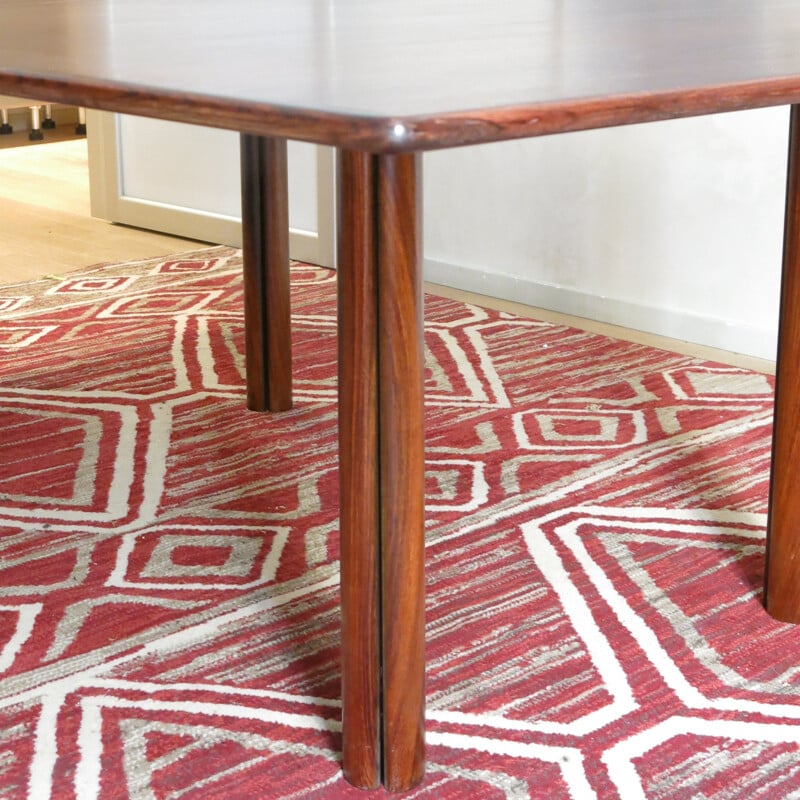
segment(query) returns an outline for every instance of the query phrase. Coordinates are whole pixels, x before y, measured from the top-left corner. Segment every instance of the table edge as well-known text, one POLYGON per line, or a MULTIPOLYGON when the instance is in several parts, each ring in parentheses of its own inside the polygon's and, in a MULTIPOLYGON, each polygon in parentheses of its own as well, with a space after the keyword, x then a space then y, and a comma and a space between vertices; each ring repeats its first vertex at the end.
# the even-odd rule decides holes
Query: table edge
POLYGON ((394 153, 443 149, 568 132, 765 107, 800 103, 800 75, 756 80, 713 86, 593 97, 419 115, 373 116, 349 112, 333 112, 231 99, 199 93, 189 93, 75 76, 64 78, 0 69, 0 93, 109 111, 150 117, 376 153, 394 153))

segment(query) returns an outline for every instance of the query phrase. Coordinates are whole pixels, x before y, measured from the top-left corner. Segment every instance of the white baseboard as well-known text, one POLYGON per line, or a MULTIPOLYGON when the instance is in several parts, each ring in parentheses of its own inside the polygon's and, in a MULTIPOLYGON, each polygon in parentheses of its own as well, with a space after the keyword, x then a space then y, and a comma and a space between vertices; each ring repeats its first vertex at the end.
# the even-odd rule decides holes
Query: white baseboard
POLYGON ((777 336, 777 319, 774 329, 747 325, 740 322, 702 316, 684 311, 642 304, 616 298, 595 295, 563 287, 538 282, 521 276, 491 272, 468 266, 453 264, 433 259, 424 259, 425 279, 432 282, 488 296, 589 319, 770 360, 775 360, 777 336))

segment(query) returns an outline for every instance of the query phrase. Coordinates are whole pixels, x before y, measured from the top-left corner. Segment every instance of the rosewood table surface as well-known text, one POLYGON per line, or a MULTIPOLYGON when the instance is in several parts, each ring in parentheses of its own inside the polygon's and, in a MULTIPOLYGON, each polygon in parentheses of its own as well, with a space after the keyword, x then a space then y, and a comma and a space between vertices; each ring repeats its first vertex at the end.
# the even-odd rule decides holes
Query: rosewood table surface
POLYGON ((57 100, 211 124, 256 133, 381 150, 427 148, 785 102, 800 97, 800 15, 793 0, 559 0, 409 0, 398 4, 380 0, 193 0, 190 13, 183 0, 4 0, 0 9, 0 69, 3 92, 48 95, 57 100))
POLYGON ((413 0, 401 3, 384 0, 151 0, 5 0, 0 6, 0 93, 219 127, 241 131, 248 407, 279 412, 291 404, 286 195, 286 139, 334 145, 338 147, 339 399, 341 501, 343 769, 356 786, 404 790, 418 783, 424 775, 424 519, 420 155, 424 150, 781 104, 792 105, 775 423, 765 590, 766 610, 781 620, 800 622, 800 495, 793 484, 800 456, 800 270, 800 11, 795 0, 413 0))

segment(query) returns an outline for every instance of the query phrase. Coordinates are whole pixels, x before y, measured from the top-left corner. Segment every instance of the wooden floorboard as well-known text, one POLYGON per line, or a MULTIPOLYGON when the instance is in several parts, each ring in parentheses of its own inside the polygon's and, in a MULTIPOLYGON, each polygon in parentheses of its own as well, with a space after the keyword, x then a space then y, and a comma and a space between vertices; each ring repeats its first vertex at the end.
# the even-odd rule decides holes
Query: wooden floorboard
POLYGON ((85 139, 68 138, 63 141, 0 149, 0 285, 70 271, 97 263, 114 262, 182 252, 196 248, 203 243, 113 224, 90 216, 88 163, 85 139))

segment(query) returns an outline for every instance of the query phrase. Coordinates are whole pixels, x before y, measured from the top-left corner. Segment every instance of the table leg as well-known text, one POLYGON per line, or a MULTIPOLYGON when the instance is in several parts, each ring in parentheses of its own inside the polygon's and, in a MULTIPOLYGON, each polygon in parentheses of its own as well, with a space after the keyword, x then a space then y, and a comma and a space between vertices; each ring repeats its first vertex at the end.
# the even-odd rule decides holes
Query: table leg
POLYGON ((338 209, 339 386, 340 520, 342 643, 343 756, 345 777, 360 788, 375 788, 381 781, 380 646, 380 589, 378 423, 378 354, 377 289, 373 161, 369 156, 343 151, 338 158, 337 177, 339 190, 338 209))
POLYGON ((765 607, 770 614, 781 621, 800 623, 800 485, 797 480, 800 467, 800 105, 794 105, 791 109, 783 264, 771 478, 764 598, 765 607))
POLYGON ((372 789, 381 781, 390 791, 405 791, 422 780, 424 768, 424 443, 420 193, 417 186, 419 156, 412 154, 378 156, 347 151, 339 153, 339 417, 340 423, 343 751, 345 776, 352 784, 372 789))
POLYGON ((247 408, 258 411, 290 409, 292 405, 290 309, 289 281, 287 144, 285 140, 242 134, 240 144, 242 181, 242 216, 245 313, 247 408))

